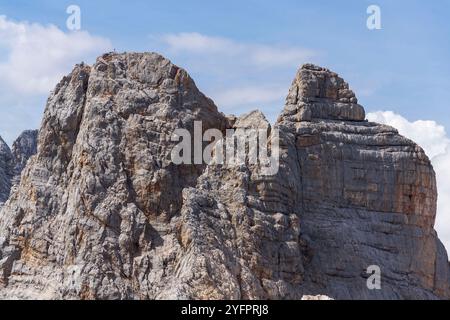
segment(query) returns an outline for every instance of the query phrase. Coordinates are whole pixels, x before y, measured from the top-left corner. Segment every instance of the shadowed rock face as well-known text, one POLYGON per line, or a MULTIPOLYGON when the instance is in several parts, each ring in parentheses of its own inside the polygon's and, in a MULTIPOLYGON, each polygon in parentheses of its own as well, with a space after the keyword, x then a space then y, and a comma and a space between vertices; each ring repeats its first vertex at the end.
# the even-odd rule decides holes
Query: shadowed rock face
POLYGON ((329 70, 306 64, 298 72, 289 92, 284 110, 270 132, 269 142, 275 142, 274 129, 279 129, 280 151, 280 168, 276 176, 261 175, 257 164, 228 167, 220 165, 174 165, 169 154, 176 143, 170 139, 175 129, 184 127, 193 133, 194 121, 202 121, 203 129, 252 128, 271 128, 264 116, 257 111, 235 118, 222 115, 213 102, 202 94, 186 72, 155 53, 104 54, 93 66, 79 65, 58 84, 48 101, 39 135, 39 150, 24 169, 21 181, 0 213, 0 298, 148 299, 179 298, 208 299, 299 299, 304 295, 324 294, 334 298, 449 298, 449 267, 446 254, 433 229, 435 215, 436 191, 434 172, 422 149, 390 127, 364 121, 364 111, 346 82, 329 70), (368 290, 366 268, 371 265, 381 266, 382 290, 368 290))
POLYGON ((37 151, 37 142, 38 130, 26 130, 15 140, 12 146, 12 154, 14 161, 14 166, 13 171, 15 176, 12 182, 13 185, 17 185, 20 180, 20 176, 22 171, 25 167, 29 158, 34 155, 37 151))
POLYGON ((12 173, 11 170, 12 166, 13 158, 11 151, 7 144, 0 138, 0 208, 8 198, 11 186, 12 173))
POLYGON ((21 173, 29 158, 37 152, 37 130, 25 130, 13 144, 12 151, 10 149, 4 141, 0 137, 0 208, 9 196, 11 188, 19 183, 21 173))

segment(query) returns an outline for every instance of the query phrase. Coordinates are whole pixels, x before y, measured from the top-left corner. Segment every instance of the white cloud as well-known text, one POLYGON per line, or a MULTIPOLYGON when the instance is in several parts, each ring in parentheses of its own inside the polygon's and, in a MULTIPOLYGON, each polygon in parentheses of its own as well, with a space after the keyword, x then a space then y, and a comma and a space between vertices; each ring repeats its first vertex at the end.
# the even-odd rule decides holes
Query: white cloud
POLYGON ((411 122, 400 115, 390 111, 379 111, 367 114, 367 120, 390 125, 398 129, 399 133, 409 138, 419 144, 425 151, 431 160, 436 173, 438 193, 438 209, 435 227, 450 256, 450 139, 447 135, 444 126, 440 125, 434 121, 422 120, 411 122))
POLYGON ((437 156, 433 158, 432 162, 437 175, 438 193, 438 213, 436 221, 436 228, 441 239, 446 247, 450 257, 450 147, 448 147, 445 153, 437 156))
POLYGON ((39 24, 33 24, 26 22, 14 22, 4 16, 0 16, 0 48, 7 51, 7 58, 0 62, 0 72, 3 78, 2 85, 8 84, 17 92, 29 94, 44 94, 51 90, 64 74, 71 70, 74 64, 83 60, 110 50, 112 46, 109 40, 91 35, 87 31, 71 32, 64 32, 53 25, 43 26, 39 24))
POLYGON ((428 120, 419 120, 412 122, 409 121, 400 115, 390 111, 379 111, 367 114, 367 119, 370 121, 387 124, 392 126, 398 129, 399 133, 409 138, 419 144, 423 148, 430 159, 431 159, 446 152, 446 149, 450 142, 450 140, 447 136, 444 126, 440 125, 434 121, 428 120))
POLYGON ((98 55, 111 50, 112 46, 109 40, 89 34, 88 31, 66 32, 53 25, 43 25, 35 23, 14 21, 4 16, 0 16, 0 133, 9 144, 22 130, 35 127, 39 123, 44 106, 43 103, 51 90, 64 75, 69 73, 75 64, 83 61, 90 62, 98 55), (13 126, 9 119, 17 119, 13 126))
POLYGON ((198 55, 207 56, 214 54, 219 59, 226 57, 245 61, 250 64, 260 67, 289 66, 298 66, 299 62, 306 61, 317 54, 313 51, 305 48, 267 45, 240 42, 222 37, 216 37, 195 33, 189 33, 167 34, 157 38, 167 46, 169 51, 176 53, 193 53, 198 55))

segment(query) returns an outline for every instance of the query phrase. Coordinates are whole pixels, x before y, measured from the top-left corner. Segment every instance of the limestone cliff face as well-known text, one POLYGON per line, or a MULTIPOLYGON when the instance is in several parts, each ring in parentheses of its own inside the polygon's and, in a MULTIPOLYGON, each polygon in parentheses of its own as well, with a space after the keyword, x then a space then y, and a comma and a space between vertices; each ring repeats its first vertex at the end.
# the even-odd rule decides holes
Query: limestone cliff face
POLYGON ((194 132, 194 121, 202 121, 203 129, 215 128, 223 132, 228 128, 270 128, 270 124, 259 111, 236 118, 223 116, 211 100, 200 92, 186 72, 155 53, 107 54, 99 58, 94 66, 79 65, 58 84, 48 101, 38 139, 38 153, 29 160, 20 180, 0 214, 0 298, 146 299, 181 298, 206 299, 300 299, 304 295, 324 294, 334 298, 450 298, 449 264, 446 254, 433 229, 435 215, 436 191, 434 172, 422 149, 390 127, 366 122, 363 108, 345 82, 330 70, 306 64, 299 70, 290 90, 284 110, 270 132, 269 143, 274 144, 278 128, 280 147, 280 169, 274 176, 262 175, 259 165, 248 163, 239 166, 209 165, 174 165, 170 153, 176 142, 170 141, 174 130, 181 127, 194 132), (381 268, 382 290, 368 290, 366 268, 376 264, 381 268))
POLYGON ((0 208, 9 197, 11 188, 18 184, 21 173, 29 158, 37 152, 37 130, 26 130, 15 140, 11 150, 7 144, 0 138, 0 208))
POLYGON ((20 176, 27 163, 28 159, 32 156, 37 153, 37 142, 38 130, 26 130, 20 134, 20 135, 14 142, 12 146, 12 153, 14 166, 13 171, 14 176, 12 182, 13 185, 17 185, 20 181, 20 176))
POLYGON ((433 229, 436 211, 436 188, 435 175, 429 160, 422 149, 413 142, 401 136, 392 127, 364 121, 364 111, 346 84, 335 74, 325 69, 306 65, 298 73, 290 90, 285 109, 277 122, 284 132, 289 132, 289 143, 295 146, 295 153, 289 154, 288 159, 297 156, 298 176, 301 185, 299 218, 301 222, 302 236, 308 244, 308 261, 305 265, 305 286, 315 293, 323 293, 340 298, 416 298, 449 297, 449 267, 444 248, 433 229), (368 290, 362 279, 368 265, 380 265, 384 278, 382 290, 368 290))

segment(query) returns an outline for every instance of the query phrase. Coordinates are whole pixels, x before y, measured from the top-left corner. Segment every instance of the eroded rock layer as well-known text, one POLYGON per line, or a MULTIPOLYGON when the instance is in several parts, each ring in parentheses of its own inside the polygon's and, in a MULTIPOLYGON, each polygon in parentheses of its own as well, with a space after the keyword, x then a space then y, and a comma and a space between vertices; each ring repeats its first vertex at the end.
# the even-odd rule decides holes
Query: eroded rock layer
POLYGON ((450 298, 448 257, 433 228, 436 202, 436 187, 433 169, 422 149, 390 127, 364 121, 364 111, 346 82, 330 70, 307 64, 299 70, 288 95, 285 108, 273 128, 258 110, 237 118, 222 115, 213 102, 202 94, 186 72, 159 55, 153 53, 105 54, 93 66, 79 65, 58 84, 48 101, 39 135, 38 153, 29 160, 20 180, 0 214, 0 298, 101 299, 300 299, 305 295, 326 295, 332 298, 450 298), (235 166, 173 164, 170 153, 176 143, 171 138, 176 128, 185 128, 194 135, 194 121, 202 121, 203 129, 214 128, 222 132, 229 128, 269 128, 269 144, 280 143, 279 169, 275 175, 263 175, 259 164, 249 163, 235 166), (368 290, 366 269, 371 265, 380 266, 382 290, 368 290))
MULTIPOLYGON (((341 80, 330 81, 337 76, 323 69, 306 65, 299 72, 290 92, 295 92, 297 86, 304 88, 297 101, 288 96, 286 108, 277 122, 284 132, 289 132, 290 143, 295 144, 301 187, 301 208, 299 216, 301 223, 302 237, 308 245, 308 261, 305 265, 305 287, 313 293, 322 293, 339 298, 387 298, 391 299, 449 297, 449 267, 445 249, 438 239, 433 228, 436 210, 436 188, 435 175, 429 160, 422 149, 413 142, 399 135, 396 130, 388 126, 362 121, 359 110, 354 114, 355 106, 347 103, 334 119, 318 114, 307 121, 295 116, 305 108, 304 100, 322 99, 326 92, 339 92, 341 87, 348 88, 341 80), (367 277, 366 271, 369 265, 377 265, 381 268, 383 283, 381 290, 368 290, 363 279, 367 277), (320 93, 316 90, 318 79, 323 79, 320 93)), ((327 97, 325 102, 331 110, 336 102, 327 97)))

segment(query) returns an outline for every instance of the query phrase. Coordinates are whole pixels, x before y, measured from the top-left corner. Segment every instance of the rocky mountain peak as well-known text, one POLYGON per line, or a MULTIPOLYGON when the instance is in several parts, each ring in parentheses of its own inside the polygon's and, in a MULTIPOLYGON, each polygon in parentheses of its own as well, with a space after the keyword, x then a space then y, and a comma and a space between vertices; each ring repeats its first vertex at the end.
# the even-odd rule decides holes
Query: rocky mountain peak
POLYGON ((233 126, 234 128, 251 129, 259 129, 266 130, 270 128, 270 124, 263 113, 258 110, 254 110, 239 116, 233 126))
POLYGON ((328 69, 311 64, 304 64, 297 72, 286 99, 286 105, 282 116, 294 122, 301 121, 311 121, 315 119, 341 120, 352 121, 361 121, 365 119, 365 113, 364 108, 357 103, 358 101, 354 93, 346 82, 335 73, 328 69))
POLYGON ((279 131, 279 170, 270 175, 260 175, 257 163, 226 167, 219 164, 175 164, 171 159, 171 152, 176 144, 171 138, 178 128, 195 134, 194 121, 202 121, 203 130, 214 128, 222 132, 228 128, 270 128, 262 112, 254 111, 239 117, 222 115, 211 99, 201 93, 187 72, 156 53, 109 53, 98 58, 94 66, 79 65, 59 83, 48 100, 39 134, 39 147, 36 155, 28 161, 19 183, 0 213, 0 297, 35 299, 299 299, 304 295, 324 295, 338 299, 361 299, 450 298, 450 273, 447 255, 433 228, 436 202, 436 183, 433 169, 422 149, 390 127, 364 121, 364 111, 343 79, 327 69, 308 64, 298 71, 289 92, 284 110, 273 128, 279 131), (367 288, 368 267, 374 265, 381 269, 382 291, 367 288))
POLYGON ((37 130, 26 130, 15 140, 12 147, 12 151, 6 143, 5 143, 0 136, 0 207, 9 198, 11 188, 19 182, 21 173, 25 166, 29 158, 37 152, 37 130))
POLYGON ((14 142, 12 146, 12 153, 14 160, 14 167, 13 171, 15 176, 12 182, 13 185, 18 184, 22 170, 24 169, 29 158, 37 152, 37 142, 38 130, 26 130, 20 134, 20 135, 14 142))

